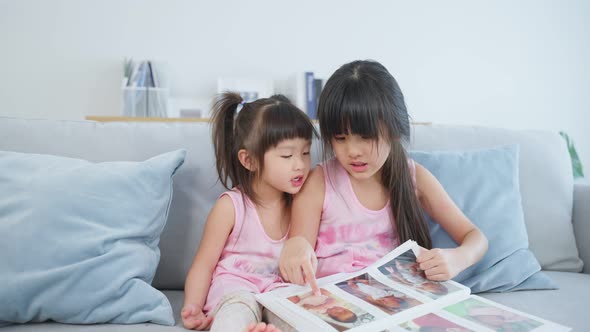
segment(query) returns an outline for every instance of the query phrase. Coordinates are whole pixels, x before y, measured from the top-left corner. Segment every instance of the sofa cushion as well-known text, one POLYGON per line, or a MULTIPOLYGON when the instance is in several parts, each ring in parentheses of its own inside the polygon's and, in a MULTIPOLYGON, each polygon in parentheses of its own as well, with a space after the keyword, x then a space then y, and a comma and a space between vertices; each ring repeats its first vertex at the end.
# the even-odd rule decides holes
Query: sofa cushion
POLYGON ((176 323, 175 326, 166 326, 151 324, 105 324, 83 325, 66 324, 53 322, 48 322, 32 324, 15 324, 0 328, 1 332, 147 332, 186 332, 190 330, 184 329, 180 313, 183 304, 184 296, 184 291, 174 290, 163 291, 171 305, 173 310, 176 323))
MULTIPOLYGON (((523 216, 518 177, 518 145, 490 149, 466 151, 411 152, 412 158, 427 169, 437 178, 453 201, 463 212, 487 237, 489 244, 488 250, 480 261, 460 273, 454 280, 462 283, 471 288, 473 294, 486 291, 507 291, 515 289, 539 289, 556 288, 555 284, 540 272, 540 266, 533 254, 528 249, 528 239, 523 216), (528 279, 535 274, 539 274, 534 278, 528 279)), ((429 218, 433 247, 444 248, 453 248, 457 245, 444 229, 429 218)))
POLYGON ((517 130, 469 126, 433 125, 418 125, 413 128, 411 149, 424 151, 441 150, 457 150, 489 148, 504 145, 518 144, 520 148, 519 173, 520 189, 525 222, 529 239, 529 246, 541 265, 543 269, 580 272, 583 265, 579 257, 572 226, 573 180, 571 165, 567 146, 558 133, 536 130, 517 130))
POLYGON ((0 195, 0 233, 5 235, 0 243, 0 261, 2 265, 0 276, 0 321, 21 323, 31 321, 36 322, 50 320, 67 323, 86 324, 107 322, 128 324, 146 322, 168 325, 174 324, 171 306, 165 296, 151 285, 160 256, 158 245, 160 235, 166 223, 172 195, 172 177, 185 158, 185 151, 179 150, 157 156, 143 162, 112 162, 94 163, 83 160, 49 155, 0 151, 0 187, 6 194, 0 195))
POLYGON ((588 274, 553 271, 546 271, 547 276, 560 285, 560 290, 531 290, 507 293, 485 293, 480 295, 491 300, 536 316, 570 327, 575 331, 588 331, 588 302, 590 298, 590 275, 588 274))
POLYGON ((119 122, 100 123, 89 121, 24 119, 0 118, 0 150, 51 154, 84 159, 96 162, 124 160, 141 161, 162 153, 178 149, 186 149, 187 153, 183 166, 175 173, 173 198, 167 224, 160 238, 161 258, 152 284, 158 289, 183 289, 185 278, 200 241, 206 218, 214 203, 223 190, 217 179, 208 122, 191 123, 119 122))

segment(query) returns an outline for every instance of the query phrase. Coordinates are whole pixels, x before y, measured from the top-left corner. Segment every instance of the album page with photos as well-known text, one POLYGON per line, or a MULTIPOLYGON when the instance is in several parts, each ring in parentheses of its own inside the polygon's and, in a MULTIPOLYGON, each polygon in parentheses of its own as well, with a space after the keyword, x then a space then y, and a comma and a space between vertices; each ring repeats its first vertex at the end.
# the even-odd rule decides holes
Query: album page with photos
POLYGON ((367 268, 354 273, 338 274, 318 279, 321 295, 313 295, 309 287, 293 285, 257 295, 257 300, 264 306, 296 329, 302 331, 454 331, 570 331, 570 328, 536 317, 475 295, 471 295, 469 288, 453 281, 438 282, 428 280, 415 261, 421 249, 415 241, 407 241, 367 268))

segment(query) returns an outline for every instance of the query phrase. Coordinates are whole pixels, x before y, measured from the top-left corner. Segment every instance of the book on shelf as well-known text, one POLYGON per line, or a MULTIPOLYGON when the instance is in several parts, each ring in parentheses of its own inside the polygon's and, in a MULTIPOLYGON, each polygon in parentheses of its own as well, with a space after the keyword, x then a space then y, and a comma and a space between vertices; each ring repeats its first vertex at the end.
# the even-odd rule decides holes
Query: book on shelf
POLYGON ((311 118, 313 119, 317 119, 317 109, 319 106, 319 98, 321 94, 323 88, 324 80, 319 78, 314 78, 314 87, 315 93, 314 91, 315 103, 315 109, 314 111, 309 113, 311 118))
POLYGON ((471 294, 469 288, 453 281, 437 282, 426 279, 423 271, 419 269, 416 259, 422 249, 416 242, 409 240, 370 266, 358 272, 334 275, 318 279, 321 295, 314 295, 308 286, 293 285, 257 295, 257 301, 299 331, 423 331, 427 330, 456 331, 568 331, 572 329, 555 323, 471 294))
POLYGON ((316 92, 314 84, 314 72, 305 72, 305 92, 306 104, 305 111, 311 119, 316 119, 317 115, 316 111, 317 109, 316 102, 316 98, 315 96, 316 92))
POLYGON ((285 80, 275 82, 276 92, 284 95, 291 100, 291 102, 307 114, 312 119, 317 119, 317 112, 318 100, 323 84, 323 80, 316 78, 313 71, 308 71, 304 72, 299 72, 290 76, 290 77, 285 80))

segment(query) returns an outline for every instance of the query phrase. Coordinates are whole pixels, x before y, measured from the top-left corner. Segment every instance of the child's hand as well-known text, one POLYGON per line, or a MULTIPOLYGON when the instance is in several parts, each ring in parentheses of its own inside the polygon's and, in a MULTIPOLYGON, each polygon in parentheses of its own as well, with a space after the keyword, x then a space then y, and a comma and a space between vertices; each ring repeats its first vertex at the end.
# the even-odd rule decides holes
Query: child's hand
POLYGON ((417 258, 417 262, 419 263, 419 267, 424 271, 427 279, 435 281, 445 281, 454 277, 463 270, 462 260, 460 255, 455 249, 444 249, 436 248, 430 250, 422 249, 420 254, 417 258))
POLYGON ((306 239, 300 236, 296 236, 291 238, 285 242, 279 260, 279 271, 284 281, 302 285, 309 284, 314 294, 319 296, 320 292, 315 275, 317 267, 317 259, 314 250, 306 239))
POLYGON ((207 330, 210 328, 213 318, 204 314, 202 310, 193 304, 189 304, 184 306, 181 312, 181 315, 184 327, 187 329, 203 330, 207 330))

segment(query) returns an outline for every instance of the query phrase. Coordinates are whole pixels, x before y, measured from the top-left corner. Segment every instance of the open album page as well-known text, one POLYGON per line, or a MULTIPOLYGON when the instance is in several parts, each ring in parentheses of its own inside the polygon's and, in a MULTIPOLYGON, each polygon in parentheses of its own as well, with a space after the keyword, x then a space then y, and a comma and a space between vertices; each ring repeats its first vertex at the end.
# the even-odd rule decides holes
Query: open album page
POLYGON ((321 290, 321 295, 316 296, 311 293, 309 287, 293 286, 283 288, 267 293, 259 295, 258 299, 263 305, 297 329, 301 330, 316 329, 336 331, 374 331, 377 325, 400 323, 417 316, 438 309, 442 305, 454 303, 468 296, 470 289, 452 281, 438 282, 427 280, 423 272, 417 267, 416 258, 420 248, 414 241, 408 241, 367 268, 355 273, 335 275, 317 280, 321 290))
POLYGON ((478 296, 470 295, 470 289, 453 281, 437 282, 426 279, 424 273, 418 266, 416 259, 421 249, 414 241, 407 241, 367 268, 354 273, 340 274, 318 279, 321 295, 313 295, 309 287, 293 285, 256 296, 259 302, 298 330, 304 331, 423 331, 570 331, 568 328, 502 305, 478 296))

